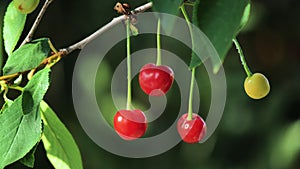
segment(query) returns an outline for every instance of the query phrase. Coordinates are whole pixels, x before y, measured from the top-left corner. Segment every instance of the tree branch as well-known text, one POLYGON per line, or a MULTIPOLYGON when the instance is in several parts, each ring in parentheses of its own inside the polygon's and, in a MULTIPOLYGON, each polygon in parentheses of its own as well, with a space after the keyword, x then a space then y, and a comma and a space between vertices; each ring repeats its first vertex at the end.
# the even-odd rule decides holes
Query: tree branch
POLYGON ((34 34, 42 18, 48 7, 53 1, 54 0, 46 0, 36 19, 34 23, 26 37, 23 41, 20 46, 22 46, 27 43, 31 41, 34 34))
MULTIPOLYGON (((81 49, 87 44, 93 40, 106 31, 110 29, 117 24, 125 20, 126 20, 127 16, 126 15, 122 15, 120 16, 115 18, 110 22, 102 27, 92 34, 84 39, 66 48, 60 49, 60 51, 56 52, 52 55, 43 60, 39 66, 38 67, 47 65, 46 66, 50 67, 54 65, 56 63, 64 56, 72 52, 77 49, 81 49)), ((30 41, 40 21, 47 8, 53 0, 46 0, 46 1, 31 29, 27 36, 23 42, 22 45, 30 41)), ((132 11, 133 14, 137 14, 143 12, 152 7, 152 2, 143 5, 137 8, 132 11)), ((24 73, 30 71, 28 70, 23 72, 18 72, 10 75, 0 76, 0 81, 7 80, 14 78, 24 73)))
MULTIPOLYGON (((106 31, 110 29, 116 25, 116 24, 120 23, 125 20, 126 20, 127 16, 125 15, 121 15, 121 16, 114 18, 113 19, 113 20, 105 25, 89 36, 82 40, 66 48, 65 48, 59 50, 61 51, 66 55, 72 52, 77 49, 81 49, 90 42, 99 36, 106 31)), ((152 2, 147 3, 133 10, 132 12, 135 14, 143 12, 146 10, 151 8, 152 6, 152 2)))

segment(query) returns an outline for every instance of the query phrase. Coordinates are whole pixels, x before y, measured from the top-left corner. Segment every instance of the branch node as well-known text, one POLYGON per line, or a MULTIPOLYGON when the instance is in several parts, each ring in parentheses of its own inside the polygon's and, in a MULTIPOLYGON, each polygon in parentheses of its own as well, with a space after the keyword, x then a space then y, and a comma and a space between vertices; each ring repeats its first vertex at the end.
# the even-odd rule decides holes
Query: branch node
MULTIPOLYGON (((113 18, 111 21, 84 39, 66 48, 62 49, 60 50, 62 51, 66 51, 64 52, 66 55, 77 49, 81 49, 90 42, 99 36, 106 31, 110 29, 117 24, 122 22, 128 18, 129 17, 125 14, 118 17, 113 18)), ((149 2, 131 11, 132 13, 137 14, 143 12, 152 7, 152 2, 149 2)))

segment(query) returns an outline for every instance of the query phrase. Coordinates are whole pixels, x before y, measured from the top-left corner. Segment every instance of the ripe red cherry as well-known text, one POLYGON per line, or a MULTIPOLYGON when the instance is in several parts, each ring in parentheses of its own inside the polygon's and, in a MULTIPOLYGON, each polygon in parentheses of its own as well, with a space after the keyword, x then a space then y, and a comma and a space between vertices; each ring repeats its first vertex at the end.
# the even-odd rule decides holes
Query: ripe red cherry
POLYGON ((162 65, 157 66, 153 63, 149 63, 149 64, 144 65, 140 71, 139 78, 139 83, 142 90, 147 94, 153 96, 161 96, 165 94, 170 88, 174 80, 174 75, 173 71, 170 67, 162 65))
POLYGON ((119 110, 114 117, 114 128, 118 135, 125 140, 133 140, 143 136, 147 128, 147 120, 145 114, 140 110, 119 110))
POLYGON ((206 132, 206 124, 204 120, 197 114, 193 113, 192 118, 192 120, 187 120, 188 113, 187 115, 187 113, 183 115, 182 116, 182 117, 178 120, 177 127, 178 132, 183 141, 189 143, 197 143, 205 136, 206 132))

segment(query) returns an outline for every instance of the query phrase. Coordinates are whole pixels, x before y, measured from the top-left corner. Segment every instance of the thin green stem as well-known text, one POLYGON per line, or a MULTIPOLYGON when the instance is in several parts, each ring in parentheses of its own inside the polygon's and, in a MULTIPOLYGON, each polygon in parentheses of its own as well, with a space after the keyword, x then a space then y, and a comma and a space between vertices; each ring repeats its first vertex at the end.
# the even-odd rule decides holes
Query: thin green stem
POLYGON ((49 61, 45 67, 46 68, 50 68, 56 64, 56 63, 60 61, 61 57, 59 54, 58 56, 53 58, 49 58, 49 61))
POLYGON ((157 60, 156 64, 157 66, 161 65, 161 47, 160 32, 160 18, 158 19, 157 30, 157 60))
POLYGON ((182 5, 194 6, 194 3, 192 2, 184 2, 184 4, 182 5))
POLYGON ((55 53, 57 53, 58 52, 56 48, 54 46, 50 40, 48 40, 48 44, 49 44, 51 50, 55 53))
MULTIPOLYGON (((189 100, 188 107, 188 115, 187 120, 192 120, 192 116, 193 112, 192 108, 193 102, 193 93, 195 77, 195 71, 196 67, 192 68, 192 72, 190 86, 189 100)), ((184 3, 180 8, 183 15, 187 23, 190 33, 192 45, 192 53, 194 50, 194 40, 193 36, 192 25, 189 19, 186 11, 185 8, 184 3)))
POLYGON ((23 90, 23 88, 19 86, 8 86, 9 89, 12 89, 17 90, 22 92, 23 90))
POLYGON ((233 41, 236 47, 236 48, 238 51, 240 58, 241 62, 248 77, 251 77, 252 75, 252 73, 249 68, 246 62, 242 49, 239 43, 235 37, 233 40, 233 41))
POLYGON ((130 21, 128 18, 126 21, 126 26, 127 42, 127 102, 126 109, 129 110, 131 109, 131 98, 132 100, 131 93, 131 66, 130 49, 130 21))
POLYGON ((7 86, 4 86, 4 92, 3 97, 5 102, 6 102, 10 99, 7 98, 8 88, 7 86))
POLYGON ((180 6, 181 11, 187 23, 190 33, 192 46, 192 52, 193 52, 195 48, 193 47, 195 47, 194 42, 193 33, 192 29, 192 25, 189 19, 187 12, 186 12, 184 4, 180 6))
POLYGON ((193 91, 194 87, 195 75, 195 68, 196 67, 192 68, 192 72, 190 86, 189 98, 188 109, 188 115, 187 120, 192 120, 192 116, 193 112, 192 108, 193 102, 193 91))

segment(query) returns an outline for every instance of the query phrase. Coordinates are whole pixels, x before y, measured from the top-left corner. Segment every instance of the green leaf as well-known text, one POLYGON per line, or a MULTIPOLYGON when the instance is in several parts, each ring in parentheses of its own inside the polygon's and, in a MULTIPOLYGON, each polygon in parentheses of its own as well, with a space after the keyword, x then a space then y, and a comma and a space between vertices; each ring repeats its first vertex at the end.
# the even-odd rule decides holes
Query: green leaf
POLYGON ((160 0, 151 0, 151 1, 153 4, 153 10, 157 12, 166 13, 176 15, 178 14, 179 8, 182 3, 182 0, 162 0, 164 1, 160 0))
POLYGON ((40 38, 42 39, 38 39, 26 44, 19 48, 15 51, 12 54, 8 59, 3 69, 3 74, 6 75, 33 69, 34 68, 38 66, 48 55, 50 51, 50 46, 48 42, 50 40, 47 38, 40 38))
POLYGON ((279 139, 274 143, 272 147, 271 156, 271 164, 270 168, 279 169, 286 168, 290 168, 291 164, 292 164, 298 160, 297 155, 298 154, 299 156, 300 148, 299 134, 300 128, 300 120, 298 120, 286 128, 285 128, 277 133, 280 133, 275 137, 279 139))
POLYGON ((40 107, 42 113, 42 117, 44 124, 44 130, 42 138, 43 143, 47 153, 47 157, 55 168, 60 169, 83 169, 82 162, 80 152, 72 136, 68 130, 65 126, 60 120, 52 109, 48 106, 46 102, 42 101, 40 107))
POLYGON ((130 29, 133 36, 137 36, 139 33, 137 27, 136 27, 132 24, 130 24, 130 29))
POLYGON ((36 73, 24 88, 23 92, 22 93, 22 105, 23 113, 26 114, 30 113, 33 111, 37 111, 35 110, 39 108, 40 103, 49 87, 49 76, 50 68, 46 68, 36 73))
MULTIPOLYGON (((193 10, 193 23, 201 29, 210 40, 213 45, 218 53, 222 62, 224 60, 226 55, 232 44, 232 39, 236 37, 239 32, 241 28, 241 25, 245 24, 247 12, 250 1, 248 0, 197 0, 196 4, 193 10)), ((191 61, 190 68, 195 67, 201 64, 201 60, 196 58, 192 58, 191 61)), ((217 61, 213 61, 213 71, 216 73, 219 69, 222 63, 217 61)), ((200 44, 194 44, 197 45, 202 45, 200 44)))
MULTIPOLYGON (((2 55, 4 54, 3 47, 3 33, 2 35, 3 29, 3 22, 0 22, 0 68, 2 70, 4 56, 2 55)), ((4 1, 0 1, 0 16, 1 18, 4 14, 5 8, 4 1)), ((1 70, 0 71, 0 75, 1 74, 1 70)))
POLYGON ((0 116, 0 136, 1 134, 0 143, 0 168, 4 168, 5 166, 10 164, 20 159, 26 155, 36 144, 40 140, 42 131, 41 128, 41 119, 39 111, 25 115, 22 112, 22 99, 20 95, 8 108, 6 108, 0 116))
POLYGON ((193 52, 192 53, 192 58, 191 56, 190 66, 189 66, 191 69, 195 67, 200 66, 202 62, 200 58, 193 52))
POLYGON ((34 166, 35 158, 35 154, 37 147, 39 143, 38 143, 29 151, 30 152, 26 154, 23 158, 19 160, 19 162, 28 167, 33 168, 34 166))
POLYGON ((2 114, 4 110, 11 106, 13 102, 13 101, 8 99, 6 100, 5 101, 5 102, 2 107, 0 111, 0 114, 2 114))
POLYGON ((240 31, 245 27, 248 22, 250 15, 251 7, 251 3, 249 3, 245 8, 243 14, 240 25, 239 31, 240 31))
MULTIPOLYGON (((179 11, 179 8, 182 3, 182 0, 150 0, 153 4, 153 11, 161 13, 166 13, 174 15, 178 15, 179 11)), ((170 20, 169 16, 168 19, 161 16, 157 16, 160 17, 161 22, 161 26, 164 31, 168 34, 170 34, 173 29, 175 22, 175 18, 174 20, 170 20)))
POLYGON ((11 2, 7 8, 4 18, 3 36, 4 40, 5 49, 8 55, 10 56, 16 45, 22 33, 26 20, 26 16, 28 15, 20 13, 14 6, 13 2, 11 2))

